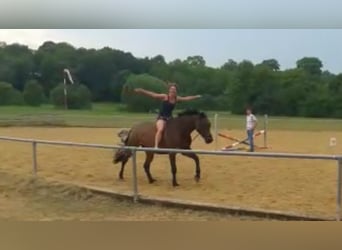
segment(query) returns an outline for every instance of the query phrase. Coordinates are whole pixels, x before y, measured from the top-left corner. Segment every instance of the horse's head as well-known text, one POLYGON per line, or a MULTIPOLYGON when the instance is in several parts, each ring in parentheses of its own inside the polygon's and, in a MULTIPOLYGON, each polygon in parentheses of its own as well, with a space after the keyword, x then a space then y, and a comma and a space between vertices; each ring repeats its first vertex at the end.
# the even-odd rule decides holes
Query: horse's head
POLYGON ((211 143, 213 142, 213 138, 211 132, 211 124, 208 118, 205 113, 201 112, 198 116, 196 122, 196 130, 203 138, 207 144, 211 143))
POLYGON ((211 128, 211 124, 206 114, 202 112, 200 112, 196 110, 187 110, 177 115, 180 116, 192 116, 195 122, 195 130, 200 134, 207 144, 213 142, 213 139, 210 128, 211 128))

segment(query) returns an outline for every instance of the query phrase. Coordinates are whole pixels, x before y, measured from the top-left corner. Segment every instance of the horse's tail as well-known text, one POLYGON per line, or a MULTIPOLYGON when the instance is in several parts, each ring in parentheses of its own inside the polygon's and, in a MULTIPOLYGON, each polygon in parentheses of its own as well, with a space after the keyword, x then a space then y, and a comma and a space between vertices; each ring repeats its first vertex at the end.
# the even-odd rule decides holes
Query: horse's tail
MULTIPOLYGON (((123 162, 127 162, 132 155, 132 154, 131 150, 126 149, 122 148, 120 148, 116 150, 113 157, 113 163, 116 164, 120 162, 125 163, 123 162)), ((127 131, 128 130, 123 130, 119 132, 118 135, 123 143, 123 146, 126 146, 128 142, 129 138, 131 134, 131 130, 127 131)))
POLYGON ((113 163, 116 164, 120 162, 124 163, 127 162, 132 155, 132 154, 131 150, 120 148, 119 150, 118 148, 114 154, 113 159, 113 163))

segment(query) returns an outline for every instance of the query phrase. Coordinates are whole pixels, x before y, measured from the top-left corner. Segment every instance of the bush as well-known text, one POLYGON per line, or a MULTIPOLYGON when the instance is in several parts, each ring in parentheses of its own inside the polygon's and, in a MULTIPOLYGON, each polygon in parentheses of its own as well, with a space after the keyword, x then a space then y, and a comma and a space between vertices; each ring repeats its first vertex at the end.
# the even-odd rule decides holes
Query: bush
POLYGON ((216 96, 214 99, 215 106, 215 110, 225 111, 229 111, 230 109, 230 101, 228 95, 218 95, 220 96, 216 96))
POLYGON ((25 103, 23 95, 19 90, 12 88, 14 89, 10 90, 8 102, 8 105, 24 105, 25 103))
POLYGON ((24 103, 23 96, 21 92, 13 88, 13 86, 9 83, 4 82, 0 82, 0 105, 23 105, 24 103))
MULTIPOLYGON (((79 84, 74 84, 70 85, 67 85, 67 101, 68 109, 91 109, 92 107, 92 96, 90 91, 85 85, 79 84)), ((62 83, 58 85, 52 90, 51 89, 50 96, 51 102, 55 107, 60 108, 64 108, 64 84, 62 83)))
POLYGON ((44 94, 44 91, 41 85, 36 81, 30 81, 25 84, 23 95, 25 103, 31 106, 39 106, 44 102, 46 98, 44 94))
POLYGON ((147 74, 142 74, 140 75, 130 75, 127 80, 123 87, 121 96, 123 101, 127 106, 127 111, 142 112, 148 112, 148 111, 160 108, 160 101, 134 92, 133 89, 136 88, 142 88, 151 91, 159 93, 166 93, 167 89, 165 82, 157 78, 151 76, 147 74))

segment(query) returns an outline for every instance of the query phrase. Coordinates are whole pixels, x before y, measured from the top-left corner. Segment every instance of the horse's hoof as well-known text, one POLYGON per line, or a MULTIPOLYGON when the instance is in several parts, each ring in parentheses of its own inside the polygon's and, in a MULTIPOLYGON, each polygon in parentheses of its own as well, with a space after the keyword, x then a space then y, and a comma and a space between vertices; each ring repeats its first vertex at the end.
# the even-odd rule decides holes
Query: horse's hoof
POLYGON ((173 183, 173 187, 181 186, 178 184, 178 183, 173 183))
POLYGON ((195 176, 194 178, 196 182, 199 182, 200 180, 200 176, 195 176))
POLYGON ((119 177, 118 180, 122 182, 124 181, 124 178, 123 177, 119 177))
POLYGON ((149 181, 150 185, 151 184, 157 181, 155 180, 157 179, 152 179, 150 180, 149 181))

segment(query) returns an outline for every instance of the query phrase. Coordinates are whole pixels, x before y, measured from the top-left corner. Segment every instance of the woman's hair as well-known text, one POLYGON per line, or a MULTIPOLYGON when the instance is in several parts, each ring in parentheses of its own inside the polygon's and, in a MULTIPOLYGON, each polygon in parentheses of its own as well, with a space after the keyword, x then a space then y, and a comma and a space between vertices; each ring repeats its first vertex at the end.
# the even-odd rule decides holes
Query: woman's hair
POLYGON ((171 87, 175 87, 178 91, 178 85, 177 84, 173 82, 168 82, 167 80, 166 85, 169 90, 171 87))

